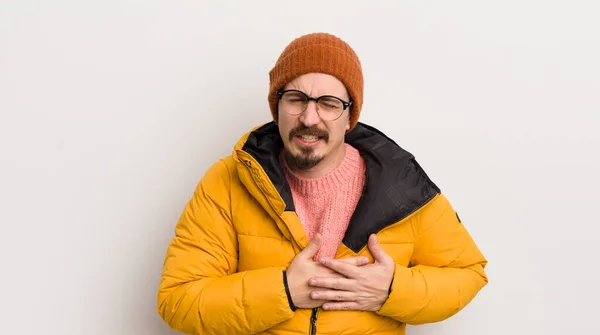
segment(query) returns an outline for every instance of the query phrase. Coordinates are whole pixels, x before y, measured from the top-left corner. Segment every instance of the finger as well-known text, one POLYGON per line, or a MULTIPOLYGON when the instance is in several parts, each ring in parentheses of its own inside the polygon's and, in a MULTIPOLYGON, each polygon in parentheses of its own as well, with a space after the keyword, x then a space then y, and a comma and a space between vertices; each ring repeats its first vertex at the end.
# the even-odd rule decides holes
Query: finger
POLYGON ((367 257, 361 256, 357 256, 355 257, 351 257, 339 259, 339 261, 349 264, 355 265, 356 266, 360 266, 365 265, 369 263, 369 259, 367 257))
POLYGON ((369 250, 373 256, 375 262, 382 263, 389 263, 391 260, 391 256, 389 256, 381 246, 375 234, 371 234, 368 241, 368 246, 369 250))
POLYGON ((360 273, 360 268, 354 265, 343 262, 339 260, 333 259, 320 258, 319 263, 349 278, 356 278, 360 273))
POLYGON ((333 301, 338 302, 342 302, 353 301, 359 298, 355 292, 344 291, 328 290, 324 290, 322 291, 313 291, 310 296, 313 300, 333 301))
POLYGON ((318 232, 310 242, 307 246, 301 253, 303 258, 308 259, 310 259, 314 257, 317 253, 320 248, 321 240, 321 236, 318 232))
POLYGON ((345 278, 347 277, 337 272, 326 267, 322 266, 319 264, 322 267, 313 275, 316 277, 328 277, 341 278, 345 278))
POLYGON ((325 288, 336 290, 349 291, 356 291, 356 281, 352 279, 342 278, 320 277, 316 277, 309 280, 309 285, 314 287, 325 288))
POLYGON ((322 305, 322 309, 332 311, 339 310, 337 311, 346 310, 361 310, 360 305, 356 302, 349 301, 347 302, 328 302, 322 305))

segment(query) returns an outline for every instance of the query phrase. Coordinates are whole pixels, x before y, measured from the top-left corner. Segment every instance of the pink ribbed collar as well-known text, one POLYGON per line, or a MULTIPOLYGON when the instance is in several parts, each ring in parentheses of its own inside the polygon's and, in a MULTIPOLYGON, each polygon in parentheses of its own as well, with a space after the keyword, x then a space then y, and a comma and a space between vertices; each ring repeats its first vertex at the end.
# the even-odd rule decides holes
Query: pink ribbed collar
POLYGON ((361 171, 362 158, 358 150, 346 143, 345 156, 339 166, 324 176, 316 178, 307 178, 301 177, 296 174, 290 169, 285 160, 283 154, 279 157, 288 181, 295 190, 304 196, 309 196, 316 193, 340 190, 341 186, 351 181, 356 174, 361 171))

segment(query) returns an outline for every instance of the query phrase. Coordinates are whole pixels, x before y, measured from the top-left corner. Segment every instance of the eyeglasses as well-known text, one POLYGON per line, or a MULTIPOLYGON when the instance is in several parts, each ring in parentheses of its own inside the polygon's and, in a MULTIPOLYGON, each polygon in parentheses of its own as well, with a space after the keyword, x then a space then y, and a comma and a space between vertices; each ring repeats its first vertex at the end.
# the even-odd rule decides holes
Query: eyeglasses
POLYGON ((291 115, 299 115, 306 111, 309 101, 315 101, 317 105, 317 112, 323 120, 332 121, 338 119, 342 114, 352 103, 352 101, 348 102, 334 96, 329 95, 325 95, 315 98, 310 97, 304 92, 297 90, 278 90, 276 93, 282 105, 282 109, 287 113, 291 115))

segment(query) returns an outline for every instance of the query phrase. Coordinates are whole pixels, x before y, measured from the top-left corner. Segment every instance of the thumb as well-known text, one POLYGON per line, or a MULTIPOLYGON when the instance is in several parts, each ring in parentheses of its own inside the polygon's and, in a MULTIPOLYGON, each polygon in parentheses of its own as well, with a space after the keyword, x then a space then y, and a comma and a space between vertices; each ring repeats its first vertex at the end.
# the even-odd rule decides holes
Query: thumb
POLYGON ((303 255, 304 258, 309 259, 314 257, 317 253, 320 248, 321 244, 321 237, 320 233, 317 233, 310 242, 306 248, 302 251, 303 255))
POLYGON ((375 262, 385 264, 389 262, 391 257, 385 252, 381 246, 375 234, 372 234, 369 238, 368 242, 368 246, 369 250, 373 256, 375 262))

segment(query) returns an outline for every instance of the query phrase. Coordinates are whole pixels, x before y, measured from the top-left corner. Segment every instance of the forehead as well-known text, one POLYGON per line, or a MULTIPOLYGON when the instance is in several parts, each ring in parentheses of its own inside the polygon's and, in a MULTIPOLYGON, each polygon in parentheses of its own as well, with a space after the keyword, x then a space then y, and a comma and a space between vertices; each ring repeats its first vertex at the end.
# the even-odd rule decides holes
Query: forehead
POLYGON ((302 91, 311 96, 332 95, 347 99, 348 99, 348 93, 343 83, 335 77, 328 74, 318 73, 309 73, 298 77, 288 83, 283 89, 294 89, 302 91))

